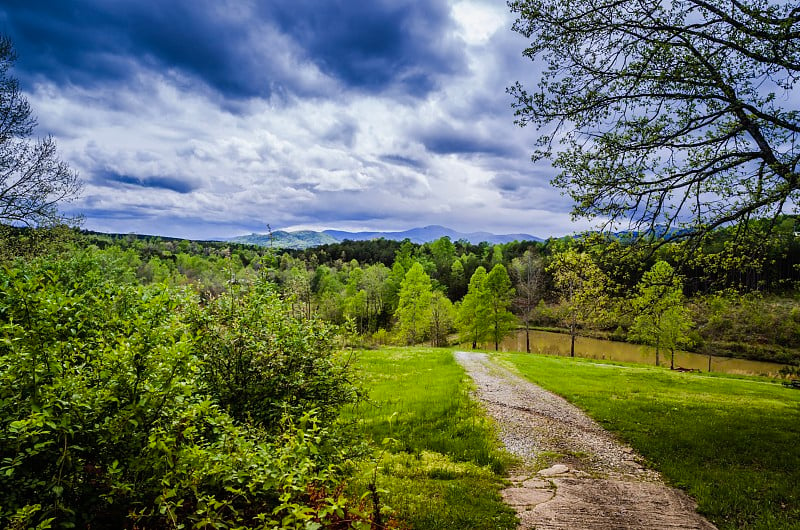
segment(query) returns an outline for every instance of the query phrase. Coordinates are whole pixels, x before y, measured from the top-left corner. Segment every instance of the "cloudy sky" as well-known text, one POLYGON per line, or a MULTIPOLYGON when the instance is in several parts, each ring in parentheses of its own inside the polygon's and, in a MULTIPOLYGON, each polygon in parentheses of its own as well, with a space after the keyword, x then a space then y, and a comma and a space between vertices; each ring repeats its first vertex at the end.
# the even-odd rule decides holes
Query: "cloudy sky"
POLYGON ((84 216, 86 229, 198 238, 222 237, 281 228, 297 229, 400 230, 436 223, 462 231, 524 232, 543 237, 566 234, 587 227, 570 222, 570 201, 548 185, 554 171, 546 164, 534 166, 529 157, 536 130, 515 127, 506 87, 518 80, 531 87, 537 81, 533 64, 520 55, 527 41, 509 29, 513 20, 503 0, 328 0, 53 0, 4 0, 0 8, 0 32, 13 38, 19 57, 14 70, 39 120, 38 135, 53 134, 61 154, 86 182, 82 197, 68 207, 84 216))

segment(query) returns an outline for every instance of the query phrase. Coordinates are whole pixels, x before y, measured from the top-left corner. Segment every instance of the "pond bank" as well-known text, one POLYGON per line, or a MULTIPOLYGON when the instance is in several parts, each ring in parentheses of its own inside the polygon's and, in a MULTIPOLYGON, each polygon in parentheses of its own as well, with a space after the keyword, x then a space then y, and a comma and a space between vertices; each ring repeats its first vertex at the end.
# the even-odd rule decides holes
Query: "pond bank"
MULTIPOLYGON (((733 374, 750 375, 777 376, 785 364, 726 357, 712 356, 683 351, 675 351, 675 367, 704 371, 709 371, 733 374)), ((576 356, 580 357, 655 365, 655 348, 649 346, 578 336, 575 345, 576 356)), ((531 352, 555 355, 568 356, 570 351, 570 335, 546 331, 530 330, 531 352)), ((525 330, 520 330, 505 338, 500 345, 500 352, 526 352, 525 330)), ((670 360, 669 352, 662 351, 659 360, 660 366, 669 366, 670 360)), ((485 349, 494 349, 494 345, 486 343, 480 346, 485 349)))

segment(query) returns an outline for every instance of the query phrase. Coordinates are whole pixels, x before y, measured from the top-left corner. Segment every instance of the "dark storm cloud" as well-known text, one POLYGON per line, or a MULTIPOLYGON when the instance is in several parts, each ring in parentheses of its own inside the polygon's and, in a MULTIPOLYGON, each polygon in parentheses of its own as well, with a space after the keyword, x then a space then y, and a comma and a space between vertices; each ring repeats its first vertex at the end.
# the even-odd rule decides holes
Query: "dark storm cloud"
POLYGON ((571 204, 570 198, 562 194, 560 190, 548 185, 549 171, 534 167, 523 173, 507 172, 496 174, 489 183, 498 190, 508 208, 513 209, 540 209, 544 210, 569 211, 571 204))
POLYGON ((54 1, 8 0, 1 9, 4 15, 3 29, 11 34, 27 71, 52 81, 92 87, 108 81, 128 81, 135 77, 138 68, 153 67, 165 70, 175 68, 206 83, 220 91, 233 96, 250 96, 265 93, 264 87, 253 83, 262 76, 254 78, 234 60, 248 35, 235 25, 215 16, 215 10, 207 8, 200 2, 111 2, 86 0, 54 1))
POLYGON ((469 129, 470 124, 462 123, 463 128, 457 130, 450 126, 445 126, 424 132, 420 137, 422 143, 429 152, 436 154, 479 154, 503 157, 517 156, 521 153, 519 147, 499 139, 489 138, 481 134, 469 129))
POLYGON ((356 87, 369 92, 380 92, 388 88, 400 87, 401 92, 416 96, 423 96, 436 88, 439 77, 462 70, 465 60, 460 43, 448 36, 452 27, 449 7, 443 0, 420 1, 414 0, 374 0, 363 2, 340 0, 320 2, 316 0, 277 0, 266 4, 261 10, 265 16, 274 18, 283 30, 292 36, 295 42, 302 43, 322 71, 352 87, 356 87))
POLYGON ((189 193, 197 189, 197 185, 187 180, 176 177, 166 176, 153 176, 139 177, 120 173, 107 169, 94 171, 92 182, 97 185, 115 187, 119 184, 147 188, 163 189, 183 194, 189 193))
POLYGON ((58 83, 92 87, 108 82, 134 82, 139 69, 151 69, 201 82, 227 98, 267 97, 275 93, 324 96, 335 96, 338 88, 301 79, 298 67, 312 65, 344 86, 375 94, 390 89, 415 97, 425 95, 436 87, 438 78, 461 68, 464 58, 454 40, 447 38, 448 7, 441 2, 330 2, 274 0, 259 5, 255 10, 240 2, 188 1, 21 0, 7 0, 0 8, 0 32, 11 34, 25 67, 23 71, 58 83))
POLYGON ((526 185, 526 181, 518 176, 507 174, 501 174, 495 176, 490 182, 502 192, 515 192, 526 185))

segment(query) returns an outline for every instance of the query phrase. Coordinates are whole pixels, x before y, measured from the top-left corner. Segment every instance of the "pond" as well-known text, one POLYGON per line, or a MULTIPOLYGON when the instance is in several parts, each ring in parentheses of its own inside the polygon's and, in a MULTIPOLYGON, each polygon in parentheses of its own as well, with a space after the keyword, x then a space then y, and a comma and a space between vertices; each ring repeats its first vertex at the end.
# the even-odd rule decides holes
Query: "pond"
MULTIPOLYGON (((655 365, 655 347, 583 337, 576 337, 575 354, 579 357, 648 364, 655 365)), ((784 364, 724 357, 710 356, 711 371, 735 374, 776 376, 784 364)), ((570 352, 570 336, 566 334, 541 331, 530 331, 531 352, 567 356, 570 352)), ((709 356, 683 351, 675 351, 675 367, 709 371, 709 356)), ((525 331, 521 330, 505 339, 500 345, 500 351, 525 352, 525 331)), ((669 352, 661 351, 659 365, 669 366, 670 360, 669 352)), ((494 348, 494 344, 482 344, 482 348, 490 350, 494 348)))

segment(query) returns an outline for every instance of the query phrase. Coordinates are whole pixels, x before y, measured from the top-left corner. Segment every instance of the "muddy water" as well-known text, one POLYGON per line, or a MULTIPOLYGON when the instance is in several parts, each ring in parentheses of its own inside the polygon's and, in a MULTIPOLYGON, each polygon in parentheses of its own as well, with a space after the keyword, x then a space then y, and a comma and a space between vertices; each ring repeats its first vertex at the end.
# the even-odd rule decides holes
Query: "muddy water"
MULTIPOLYGON (((639 363, 654 365, 656 360, 654 347, 582 337, 576 337, 575 354, 580 357, 639 363)), ((761 375, 776 375, 784 364, 711 356, 711 371, 736 374, 761 375)), ((530 331, 531 352, 568 356, 570 352, 570 336, 565 334, 537 331, 530 331)), ((687 352, 675 351, 675 366, 708 371, 709 363, 709 356, 687 352)), ((500 350, 509 351, 526 352, 525 331, 523 330, 508 337, 500 344, 500 350)), ((669 366, 670 361, 669 353, 661 351, 659 365, 669 366)), ((493 349, 494 344, 484 344, 482 348, 493 349)))

